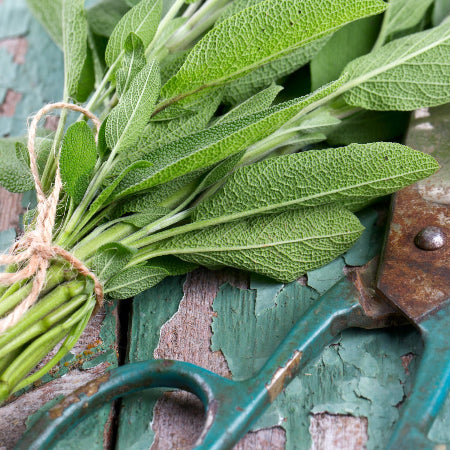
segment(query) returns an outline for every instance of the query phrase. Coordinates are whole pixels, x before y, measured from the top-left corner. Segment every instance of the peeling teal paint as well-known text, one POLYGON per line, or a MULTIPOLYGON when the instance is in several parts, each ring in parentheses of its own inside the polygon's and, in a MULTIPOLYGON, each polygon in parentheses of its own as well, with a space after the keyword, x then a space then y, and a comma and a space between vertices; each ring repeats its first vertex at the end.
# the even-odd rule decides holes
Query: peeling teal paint
MULTIPOLYGON (((168 278, 155 287, 135 297, 133 301, 133 307, 130 327, 130 346, 128 354, 128 363, 153 359, 153 354, 159 342, 160 332, 161 327, 177 312, 179 304, 183 296, 183 284, 186 277, 172 277, 168 278)), ((117 450, 147 450, 154 438, 154 433, 151 427, 154 406, 163 392, 158 389, 153 389, 128 396, 123 399, 119 426, 117 450)))

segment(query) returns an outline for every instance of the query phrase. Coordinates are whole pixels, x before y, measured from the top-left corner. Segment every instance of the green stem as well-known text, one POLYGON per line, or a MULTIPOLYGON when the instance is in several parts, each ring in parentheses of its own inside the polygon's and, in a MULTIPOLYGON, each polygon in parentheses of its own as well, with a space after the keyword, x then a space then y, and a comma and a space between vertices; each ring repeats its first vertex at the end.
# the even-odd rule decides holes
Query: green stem
POLYGON ((48 331, 56 324, 68 316, 89 298, 87 294, 80 294, 82 295, 75 296, 45 317, 35 322, 36 323, 31 322, 29 327, 25 328, 23 332, 6 344, 0 347, 0 358, 8 357, 7 355, 38 336, 48 331))
POLYGON ((5 354, 4 349, 5 346, 16 337, 25 332, 41 319, 56 308, 67 301, 76 296, 82 294, 86 287, 86 280, 78 280, 59 285, 46 295, 22 316, 20 321, 15 325, 8 329, 8 332, 0 336, 0 357, 5 354))

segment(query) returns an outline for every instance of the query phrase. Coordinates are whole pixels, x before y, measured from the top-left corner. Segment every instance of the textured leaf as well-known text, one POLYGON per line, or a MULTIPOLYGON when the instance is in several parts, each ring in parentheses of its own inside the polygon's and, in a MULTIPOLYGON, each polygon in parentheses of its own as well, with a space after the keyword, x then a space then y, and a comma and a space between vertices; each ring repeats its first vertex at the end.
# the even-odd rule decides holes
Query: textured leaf
POLYGON ((353 88, 344 94, 345 101, 352 105, 374 110, 399 110, 406 111, 422 107, 439 105, 450 101, 450 73, 446 62, 450 59, 450 22, 445 22, 438 27, 419 33, 414 34, 394 41, 365 56, 359 58, 348 64, 344 70, 351 76, 353 88))
POLYGON ((12 192, 25 192, 33 189, 34 185, 30 170, 27 164, 22 159, 18 159, 16 155, 16 143, 14 139, 0 139, 0 184, 6 189, 12 192))
POLYGON ((152 223, 153 222, 170 213, 171 211, 170 209, 162 207, 150 207, 147 211, 140 213, 130 215, 123 218, 123 222, 133 225, 138 228, 141 228, 152 223))
POLYGON ((167 268, 155 266, 150 264, 146 264, 141 266, 132 267, 123 270, 111 278, 105 286, 104 292, 114 299, 124 299, 132 297, 157 284, 169 275, 167 268))
POLYGON ((97 276, 103 283, 107 282, 110 278, 118 273, 129 261, 135 252, 135 250, 118 243, 113 242, 102 246, 96 251, 89 267, 94 271, 97 276))
POLYGON ((206 228, 202 230, 190 232, 170 239, 158 246, 157 252, 173 254, 184 260, 202 265, 222 264, 240 269, 256 272, 284 282, 293 281, 307 271, 324 265, 349 248, 361 235, 363 228, 356 217, 345 209, 328 205, 321 207, 293 210, 278 214, 268 215, 206 228))
MULTIPOLYGON (((62 0, 62 28, 65 77, 65 84, 69 96, 79 99, 80 95, 80 82, 87 55, 87 22, 84 7, 84 0, 62 0)), ((81 95, 81 101, 85 100, 85 95, 81 95)))
POLYGON ((389 41, 396 34, 414 27, 422 20, 425 14, 432 4, 434 0, 389 0, 389 6, 384 14, 383 25, 378 44, 381 45, 385 42, 389 41))
POLYGON ((112 33, 115 27, 122 17, 129 9, 123 0, 102 0, 86 10, 88 23, 93 32, 101 36, 109 37, 112 33))
POLYGON ((37 19, 43 26, 55 43, 62 49, 63 45, 62 18, 62 0, 26 0, 29 8, 37 19))
POLYGON ((107 145, 117 153, 132 146, 136 142, 149 119, 159 94, 160 84, 158 66, 157 62, 153 60, 146 65, 133 80, 127 92, 123 95, 118 104, 108 116, 105 132, 107 145))
POLYGON ((112 33, 105 52, 105 60, 109 67, 117 62, 123 54, 125 42, 130 32, 134 33, 140 37, 145 48, 148 46, 155 34, 160 20, 162 4, 161 0, 142 0, 122 17, 112 33))
POLYGON ((336 30, 347 23, 362 17, 380 13, 385 9, 385 3, 379 0, 368 0, 363 3, 356 0, 323 0, 319 9, 314 0, 265 0, 232 16, 215 27, 192 49, 178 73, 163 86, 162 98, 171 98, 184 97, 207 87, 218 86, 244 75, 252 70, 278 59, 315 40, 336 30))
POLYGON ((142 70, 146 63, 144 48, 142 41, 136 34, 130 33, 125 42, 124 48, 125 52, 120 68, 116 74, 116 90, 119 97, 121 97, 127 90, 134 77, 142 70))
POLYGON ((311 88, 315 89, 338 78, 347 63, 358 57, 369 53, 375 42, 378 34, 380 22, 380 16, 362 19, 348 24, 334 34, 312 60, 310 64, 311 76, 311 88))
POLYGON ((410 115, 408 112, 386 111, 366 111, 362 110, 345 119, 334 129, 327 133, 327 141, 332 145, 347 145, 351 143, 367 143, 379 141, 392 141, 401 137, 408 125, 410 115))
POLYGON ((193 220, 206 220, 219 217, 223 220, 228 220, 302 206, 315 206, 327 203, 337 203, 344 204, 348 201, 370 199, 388 194, 430 175, 438 169, 438 163, 430 156, 397 143, 375 143, 362 145, 354 144, 341 148, 311 151, 269 159, 237 170, 227 181, 223 188, 212 197, 199 204, 193 216, 193 220))
POLYGON ((61 148, 60 161, 59 161, 62 180, 64 184, 64 189, 77 203, 81 201, 89 184, 91 174, 97 159, 97 153, 95 139, 91 129, 83 120, 75 123, 68 128, 63 140, 61 148))
POLYGON ((433 24, 436 26, 440 24, 449 14, 450 16, 450 2, 447 0, 435 0, 434 3, 433 16, 432 14, 433 24))
POLYGON ((261 112, 230 123, 220 124, 156 149, 149 154, 147 159, 154 164, 153 173, 146 179, 137 180, 136 176, 125 181, 119 187, 120 192, 118 196, 122 197, 129 194, 161 184, 193 171, 209 167, 232 155, 240 152, 256 141, 264 138, 273 132, 286 122, 294 117, 306 107, 334 92, 343 83, 344 78, 307 96, 280 104, 261 112))
POLYGON ((284 87, 274 84, 259 92, 245 101, 241 103, 219 118, 215 123, 215 124, 231 122, 251 114, 254 114, 270 107, 278 94, 284 87))
POLYGON ((269 86, 273 83, 292 73, 310 61, 323 47, 329 39, 329 34, 303 46, 287 55, 282 57, 259 68, 236 80, 231 82, 224 87, 224 102, 234 105, 242 102, 251 96, 257 94, 260 90, 269 86))

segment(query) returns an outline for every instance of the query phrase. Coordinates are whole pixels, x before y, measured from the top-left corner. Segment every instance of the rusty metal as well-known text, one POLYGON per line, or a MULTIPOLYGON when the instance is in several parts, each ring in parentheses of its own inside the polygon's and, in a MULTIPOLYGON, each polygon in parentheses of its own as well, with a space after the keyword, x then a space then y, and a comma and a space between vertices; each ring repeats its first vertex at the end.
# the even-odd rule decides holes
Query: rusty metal
POLYGON ((433 251, 442 248, 446 243, 446 236, 443 230, 438 227, 430 226, 422 229, 416 236, 414 241, 416 246, 420 249, 428 251, 433 251))
POLYGON ((274 374, 269 383, 266 384, 266 388, 268 392, 271 404, 275 400, 282 391, 288 380, 289 380, 293 377, 295 372, 299 366, 301 358, 302 358, 303 352, 296 350, 293 355, 292 358, 287 361, 286 365, 277 369, 274 374))

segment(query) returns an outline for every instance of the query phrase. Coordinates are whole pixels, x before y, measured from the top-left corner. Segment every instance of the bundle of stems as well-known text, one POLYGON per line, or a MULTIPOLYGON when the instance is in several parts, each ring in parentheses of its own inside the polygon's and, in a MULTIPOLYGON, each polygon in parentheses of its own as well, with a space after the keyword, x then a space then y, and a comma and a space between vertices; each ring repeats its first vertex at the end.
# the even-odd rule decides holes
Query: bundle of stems
MULTIPOLYGON (((29 5, 64 51, 65 81, 60 119, 56 133, 36 139, 39 180, 46 198, 55 193, 55 179, 62 178, 50 244, 69 253, 94 275, 86 276, 66 258, 50 254, 44 282, 32 306, 0 334, 0 401, 41 378, 71 350, 83 331, 100 299, 94 293, 96 279, 107 298, 126 299, 158 283, 167 276, 186 273, 199 265, 209 267, 229 266, 256 272, 286 282, 327 263, 350 248, 364 230, 354 213, 373 201, 435 172, 439 168, 433 158, 396 143, 353 143, 339 148, 310 147, 337 134, 367 110, 404 111, 446 103, 450 98, 450 74, 443 62, 449 55, 450 24, 447 20, 431 29, 420 17, 411 33, 395 40, 399 19, 382 0, 233 0, 147 0, 123 2, 124 15, 113 27, 103 5, 86 11, 83 0, 41 1, 29 0, 29 5), (315 59, 333 40, 337 30, 345 31, 352 23, 384 12, 382 31, 371 52, 348 62, 339 78, 304 96, 280 102, 275 99, 283 86, 274 83, 315 59), (68 108, 82 104, 84 113, 69 123, 68 108), (88 124, 86 115, 100 117, 98 137, 88 124)), ((17 159, 15 180, 0 173, 0 182, 13 192, 32 189, 36 181, 30 176, 30 157, 22 142, 3 141, 1 145, 12 145, 11 156, 17 159)), ((37 278, 32 274, 0 288, 0 317, 7 320, 30 295, 37 278)), ((29 212, 24 236, 32 236, 40 220, 39 209, 29 212)), ((30 261, 23 261, 8 267, 6 273, 19 273, 30 261)))

